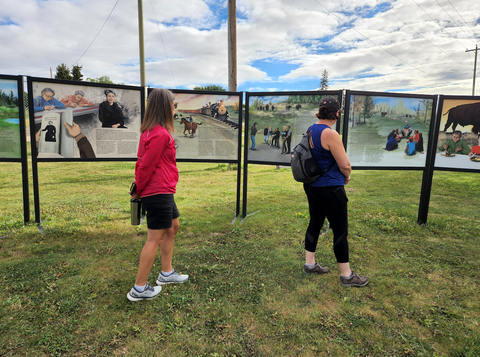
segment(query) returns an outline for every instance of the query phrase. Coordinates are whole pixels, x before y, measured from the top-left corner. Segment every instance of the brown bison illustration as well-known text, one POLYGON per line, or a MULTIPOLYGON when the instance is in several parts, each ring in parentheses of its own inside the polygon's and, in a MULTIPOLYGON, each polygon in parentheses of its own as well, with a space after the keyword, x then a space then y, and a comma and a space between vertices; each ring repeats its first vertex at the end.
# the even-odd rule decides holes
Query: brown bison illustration
POLYGON ((472 131, 477 134, 480 132, 480 102, 477 103, 465 104, 454 107, 442 115, 447 115, 448 113, 448 118, 444 128, 445 132, 452 124, 452 130, 455 131, 457 125, 466 126, 471 125, 473 126, 472 131))

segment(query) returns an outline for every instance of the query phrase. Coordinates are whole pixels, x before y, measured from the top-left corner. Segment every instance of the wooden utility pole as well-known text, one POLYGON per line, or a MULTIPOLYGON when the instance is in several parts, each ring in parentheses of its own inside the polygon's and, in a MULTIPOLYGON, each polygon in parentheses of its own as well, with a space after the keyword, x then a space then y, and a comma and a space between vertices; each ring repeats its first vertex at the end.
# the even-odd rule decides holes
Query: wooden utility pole
POLYGON ((140 62, 140 76, 141 86, 144 87, 146 86, 145 73, 145 64, 144 43, 144 39, 143 16, 143 0, 138 0, 138 11, 139 33, 139 40, 140 62))
POLYGON ((237 62, 236 39, 236 0, 228 0, 228 90, 233 92, 237 91, 237 62))
POLYGON ((476 48, 471 50, 468 50, 468 49, 464 52, 468 52, 475 51, 474 69, 473 72, 473 79, 472 96, 476 95, 475 94, 475 88, 476 72, 477 58, 477 54, 479 49, 477 45, 476 44, 476 48))

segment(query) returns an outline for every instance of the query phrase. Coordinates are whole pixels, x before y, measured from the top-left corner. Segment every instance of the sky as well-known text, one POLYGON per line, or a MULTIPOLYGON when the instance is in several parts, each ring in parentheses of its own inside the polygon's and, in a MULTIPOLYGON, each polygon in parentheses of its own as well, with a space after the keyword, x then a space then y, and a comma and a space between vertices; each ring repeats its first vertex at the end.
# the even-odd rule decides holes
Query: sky
MULTIPOLYGON (((331 90, 347 89, 366 91, 426 94, 471 95, 475 52, 471 51, 480 43, 480 0, 401 0, 393 1, 371 0, 237 0, 237 91, 256 92, 317 90, 322 74, 326 69, 331 90)), ((20 0, 0 0, 0 74, 20 75, 50 78, 50 67, 54 73, 58 64, 81 65, 84 78, 96 78, 107 75, 116 83, 122 82, 129 85, 140 85, 138 14, 138 2, 133 0, 20 0)), ((148 86, 181 89, 214 84, 228 88, 227 0, 143 0, 146 81, 148 86)), ((480 95, 478 84, 475 93, 480 95)))

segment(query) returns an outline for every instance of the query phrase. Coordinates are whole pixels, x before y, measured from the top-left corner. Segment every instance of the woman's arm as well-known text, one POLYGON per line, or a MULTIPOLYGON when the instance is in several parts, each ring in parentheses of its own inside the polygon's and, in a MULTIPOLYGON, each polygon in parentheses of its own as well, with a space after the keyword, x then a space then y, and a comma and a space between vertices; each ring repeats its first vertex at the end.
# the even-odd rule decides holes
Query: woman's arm
POLYGON ((346 180, 346 184, 350 180, 351 168, 351 164, 345 151, 343 144, 339 135, 336 131, 332 130, 325 130, 322 132, 321 139, 322 145, 326 150, 330 150, 334 158, 346 180))

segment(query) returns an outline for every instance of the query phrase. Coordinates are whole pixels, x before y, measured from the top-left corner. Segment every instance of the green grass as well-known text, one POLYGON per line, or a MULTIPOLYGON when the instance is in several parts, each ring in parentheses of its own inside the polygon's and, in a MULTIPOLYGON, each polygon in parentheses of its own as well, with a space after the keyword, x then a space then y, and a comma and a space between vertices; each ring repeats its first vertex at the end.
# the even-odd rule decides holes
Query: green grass
MULTIPOLYGON (((341 288, 332 247, 332 234, 329 230, 319 241, 316 259, 333 271, 325 276, 304 276, 301 272, 304 256, 303 240, 309 217, 307 204, 301 185, 293 181, 289 169, 276 169, 272 166, 249 165, 248 218, 234 221, 237 172, 227 165, 179 163, 180 177, 176 198, 181 215, 174 256, 174 268, 190 275, 190 281, 181 285, 165 287, 160 297, 148 302, 131 303, 125 297, 134 282, 140 252, 145 241, 146 226, 130 226, 128 188, 133 178, 134 163, 39 163, 42 233, 35 224, 23 225, 20 165, 0 163, 0 196, 4 204, 0 206, 0 275, 3 288, 0 292, 0 355, 59 356, 301 356, 480 356, 479 253, 478 173, 435 172, 427 226, 416 224, 422 176, 420 172, 354 171, 348 187, 351 261, 353 270, 370 277, 370 284, 362 289, 341 288)), ((149 279, 153 284, 161 264, 158 257, 149 279)))

